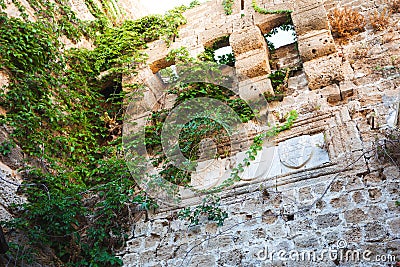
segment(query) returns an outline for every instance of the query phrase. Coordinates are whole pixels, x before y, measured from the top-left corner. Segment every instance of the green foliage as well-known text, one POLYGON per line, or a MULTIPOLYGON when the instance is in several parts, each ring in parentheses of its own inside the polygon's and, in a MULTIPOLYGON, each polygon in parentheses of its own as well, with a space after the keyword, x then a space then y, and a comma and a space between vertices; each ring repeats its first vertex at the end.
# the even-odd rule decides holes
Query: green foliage
POLYGON ((176 63, 188 63, 193 61, 193 60, 190 56, 189 52, 186 47, 179 47, 181 48, 173 49, 169 52, 169 53, 166 58, 167 61, 172 61, 176 63))
MULTIPOLYGON (((146 43, 161 38, 171 41, 177 34, 177 27, 186 22, 181 14, 186 8, 181 7, 169 12, 164 16, 150 16, 134 21, 127 21, 118 28, 102 22, 95 43, 95 50, 75 49, 63 52, 63 47, 58 38, 72 29, 65 22, 71 11, 65 4, 60 19, 64 24, 52 20, 46 3, 35 7, 44 14, 35 22, 14 18, 8 18, 4 13, 0 15, 0 67, 10 74, 9 87, 0 96, 0 105, 7 110, 7 115, 1 121, 13 128, 12 137, 28 156, 42 163, 41 169, 25 169, 25 182, 44 185, 37 187, 24 187, 29 202, 20 207, 19 218, 8 225, 26 232, 30 239, 29 246, 47 245, 54 250, 56 261, 69 266, 114 266, 123 264, 112 252, 124 244, 124 234, 129 226, 129 215, 136 210, 148 210, 157 206, 137 188, 122 155, 121 132, 124 94, 121 90, 122 73, 135 71, 134 66, 125 63, 142 62, 146 57, 140 50, 146 47, 146 43), (105 71, 109 74, 98 80, 100 73, 105 71)), ((10 146, 3 142, 0 153, 7 154, 10 146)))
POLYGON ((202 4, 197 0, 195 0, 193 1, 189 4, 189 8, 193 8, 202 4))
POLYGON ((255 160, 258 152, 262 150, 264 141, 267 138, 272 138, 276 136, 280 133, 291 128, 298 117, 298 113, 294 110, 286 115, 286 120, 285 124, 273 126, 271 129, 264 133, 260 134, 254 138, 253 143, 247 152, 246 150, 246 156, 241 163, 237 164, 232 170, 229 178, 224 181, 221 185, 209 190, 202 190, 201 193, 209 194, 203 200, 201 205, 196 206, 193 208, 186 208, 180 211, 179 216, 180 218, 189 220, 192 225, 199 225, 199 220, 201 215, 207 215, 209 221, 216 221, 219 226, 222 226, 224 221, 228 216, 228 214, 220 209, 220 199, 212 194, 220 192, 224 189, 233 185, 241 180, 240 173, 243 173, 245 167, 250 166, 251 162, 255 160))
MULTIPOLYGON (((213 55, 211 60, 207 60, 207 55, 203 54, 201 58, 204 62, 191 58, 187 49, 183 47, 176 49, 172 50, 167 57, 168 61, 175 62, 179 64, 198 63, 190 68, 182 70, 179 74, 183 77, 181 81, 174 83, 169 92, 178 95, 175 103, 175 107, 188 100, 204 97, 215 99, 232 108, 239 117, 241 121, 245 123, 254 118, 255 115, 246 102, 237 96, 230 90, 225 87, 205 82, 191 82, 196 80, 203 81, 207 81, 209 73, 214 73, 214 79, 227 79, 222 74, 218 64, 211 64, 208 62, 214 60, 213 55), (205 74, 204 70, 211 70, 205 74)), ((192 162, 199 160, 199 145, 201 141, 207 138, 212 138, 217 145, 217 156, 227 156, 228 152, 224 150, 224 142, 229 140, 226 130, 217 122, 207 118, 195 119, 184 125, 175 125, 181 129, 179 137, 179 147, 184 156, 192 162)), ((161 110, 153 113, 147 124, 145 131, 146 135, 145 142, 147 150, 153 158, 153 165, 162 168, 161 175, 163 178, 175 184, 186 186, 190 184, 191 173, 187 171, 182 171, 165 161, 166 158, 161 147, 161 133, 164 122, 167 115, 170 110, 161 110)), ((174 81, 176 79, 175 74, 171 73, 170 80, 174 81)), ((225 121, 230 119, 224 116, 225 121)), ((216 115, 218 111, 214 110, 216 115)))
POLYGON ((274 90, 275 91, 279 90, 279 89, 284 83, 286 79, 287 81, 287 77, 290 70, 288 69, 280 69, 282 70, 278 70, 268 75, 268 78, 271 80, 272 86, 274 90))
POLYGON ((213 195, 209 195, 203 199, 202 204, 193 208, 188 207, 180 211, 178 215, 179 218, 189 220, 191 226, 198 225, 202 216, 206 217, 210 221, 216 222, 218 226, 222 226, 225 220, 228 216, 227 212, 222 210, 220 207, 220 198, 213 195))
POLYGON ((235 61, 236 61, 233 53, 229 53, 229 54, 222 55, 218 57, 218 63, 222 65, 227 65, 233 67, 234 67, 235 63, 235 61))
POLYGON ((269 10, 262 8, 257 4, 256 0, 252 0, 252 6, 256 12, 257 12, 261 14, 284 14, 289 13, 289 14, 293 12, 292 10, 269 10))
POLYGON ((287 84, 288 80, 298 68, 285 68, 276 71, 268 75, 268 77, 271 81, 274 92, 274 95, 269 92, 263 93, 266 98, 268 102, 277 101, 282 101, 285 96, 285 93, 287 89, 287 84))
POLYGON ((242 163, 240 163, 235 167, 231 170, 230 178, 226 179, 221 185, 212 189, 209 193, 221 192, 221 190, 227 187, 231 186, 236 182, 240 181, 241 179, 239 174, 243 172, 245 167, 250 165, 257 155, 258 151, 262 151, 262 146, 265 138, 271 138, 277 136, 279 133, 289 129, 293 126, 294 122, 298 117, 298 113, 294 110, 286 114, 287 120, 283 125, 277 125, 272 127, 271 129, 264 133, 260 134, 254 138, 253 143, 250 147, 248 151, 246 151, 246 157, 244 158, 242 163))
POLYGON ((197 56, 200 61, 208 62, 206 61, 211 62, 215 61, 215 50, 211 48, 205 48, 205 51, 197 56))
POLYGON ((12 141, 5 141, 0 144, 0 153, 4 156, 6 156, 11 153, 12 149, 15 147, 15 143, 12 141))
POLYGON ((224 10, 226 15, 231 15, 233 11, 233 6, 234 0, 223 0, 223 2, 222 2, 224 10))
POLYGON ((221 37, 216 40, 215 41, 211 47, 206 47, 204 52, 198 56, 199 59, 203 61, 208 61, 217 63, 221 65, 227 65, 233 67, 234 67, 235 61, 236 61, 233 53, 231 53, 219 56, 216 60, 215 57, 215 51, 220 48, 223 47, 229 46, 229 36, 225 36, 221 37))
POLYGON ((264 35, 265 40, 266 40, 269 51, 272 53, 274 52, 276 48, 275 48, 274 44, 267 39, 268 38, 278 33, 278 30, 287 31, 292 31, 295 38, 297 38, 297 34, 296 36, 294 25, 289 12, 288 14, 287 12, 287 21, 283 24, 278 27, 274 28, 268 33, 264 35))

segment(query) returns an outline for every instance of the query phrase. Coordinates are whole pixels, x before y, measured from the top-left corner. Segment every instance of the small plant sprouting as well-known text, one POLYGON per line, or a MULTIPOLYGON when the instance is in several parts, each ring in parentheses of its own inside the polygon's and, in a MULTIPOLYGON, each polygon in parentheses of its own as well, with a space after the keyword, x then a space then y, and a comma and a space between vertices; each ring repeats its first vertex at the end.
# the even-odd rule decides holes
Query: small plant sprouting
POLYGON ((208 195, 203 199, 202 204, 193 208, 188 207, 180 211, 177 218, 189 220, 190 226, 199 225, 202 216, 206 217, 210 221, 216 222, 218 226, 222 226, 225 220, 228 216, 227 212, 222 210, 220 206, 220 198, 214 195, 208 195))
POLYGON ((374 30, 375 31, 381 31, 385 29, 389 26, 391 12, 389 11, 386 8, 379 12, 375 10, 375 12, 369 16, 370 23, 374 30))
POLYGON ((231 15, 233 11, 233 6, 234 0, 223 0, 222 5, 223 3, 224 10, 226 15, 231 15))
POLYGON ((364 16, 357 11, 346 7, 343 9, 334 9, 328 16, 330 23, 333 36, 339 38, 348 38, 359 33, 364 32, 366 23, 364 16))

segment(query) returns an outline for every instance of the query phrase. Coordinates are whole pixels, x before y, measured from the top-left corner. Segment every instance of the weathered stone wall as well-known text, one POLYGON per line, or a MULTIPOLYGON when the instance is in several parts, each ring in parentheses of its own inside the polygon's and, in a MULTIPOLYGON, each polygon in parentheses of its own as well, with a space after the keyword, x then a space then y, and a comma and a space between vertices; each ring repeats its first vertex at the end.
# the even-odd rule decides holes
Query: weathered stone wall
MULTIPOLYGON (((376 140, 381 138, 385 128, 394 127, 400 98, 400 14, 393 14, 390 28, 376 33, 367 26, 367 31, 354 37, 345 45, 335 44, 331 34, 325 13, 335 7, 347 5, 358 9, 366 15, 380 5, 377 1, 277 1, 259 1, 259 6, 276 9, 295 9, 292 16, 298 36, 299 55, 293 46, 284 47, 271 56, 261 41, 260 32, 265 33, 282 22, 282 15, 263 15, 252 12, 251 1, 244 1, 244 17, 240 17, 240 6, 236 6, 233 15, 227 16, 222 13, 220 1, 212 1, 186 13, 189 19, 176 42, 169 48, 160 41, 150 46, 148 66, 139 73, 140 81, 155 84, 154 73, 170 64, 164 60, 170 49, 186 45, 194 56, 221 36, 230 35, 230 42, 238 61, 236 66, 247 75, 257 66, 255 81, 269 82, 266 76, 270 71, 270 58, 276 66, 289 66, 301 58, 304 68, 288 80, 288 94, 283 101, 269 104, 269 121, 273 123, 281 119, 284 114, 294 109, 301 115, 292 128, 276 137, 274 149, 264 147, 262 156, 246 169, 241 182, 221 193, 223 207, 230 215, 221 228, 204 218, 200 225, 189 227, 188 223, 177 218, 178 209, 163 208, 133 225, 127 247, 119 253, 126 266, 358 266, 393 266, 400 258, 400 209, 394 204, 400 197, 400 172, 398 167, 379 160, 376 156, 376 140), (282 250, 306 254, 306 260, 278 259, 277 253, 282 250), (274 261, 259 258, 266 246, 270 254, 275 250, 274 261), (323 260, 315 261, 307 260, 309 251, 325 255, 323 260), (360 253, 361 261, 356 261, 340 256, 347 253, 360 253), (339 259, 330 258, 326 252, 336 249, 339 259), (384 262, 375 262, 378 255, 383 256, 384 262), (295 148, 303 149, 306 153, 298 153, 295 148), (371 261, 361 258, 364 252, 371 261), (253 55, 257 55, 257 60, 251 60, 253 55), (267 60, 263 66, 260 60, 267 60)), ((146 104, 150 109, 155 104, 147 98, 146 104)), ((126 76, 127 82, 136 78, 126 76)))

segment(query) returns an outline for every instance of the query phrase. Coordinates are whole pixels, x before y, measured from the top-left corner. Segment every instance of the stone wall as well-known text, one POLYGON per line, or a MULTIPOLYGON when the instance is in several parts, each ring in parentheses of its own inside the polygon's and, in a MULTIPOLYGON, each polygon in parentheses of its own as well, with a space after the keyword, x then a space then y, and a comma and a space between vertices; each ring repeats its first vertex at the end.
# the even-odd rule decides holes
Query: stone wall
MULTIPOLYGON (((223 208, 229 215, 223 226, 219 227, 205 218, 195 227, 176 217, 179 209, 164 206, 156 212, 151 212, 133 225, 126 248, 118 253, 126 266, 358 266, 394 266, 400 259, 400 208, 394 204, 400 197, 399 168, 376 157, 376 140, 383 138, 384 129, 394 127, 400 96, 400 14, 392 14, 390 28, 376 33, 368 26, 365 32, 351 38, 347 44, 338 45, 331 35, 326 13, 334 7, 348 5, 357 8, 366 16, 380 4, 376 1, 258 1, 261 7, 277 9, 294 8, 292 16, 298 36, 299 53, 291 46, 285 47, 270 55, 260 35, 281 24, 283 20, 282 15, 263 15, 254 13, 250 1, 244 1, 244 9, 240 12, 241 6, 235 6, 233 15, 227 16, 222 13, 220 1, 212 1, 187 12, 188 24, 182 28, 179 38, 169 48, 161 41, 150 45, 148 65, 136 77, 126 77, 126 81, 138 81, 157 85, 155 72, 171 64, 164 59, 170 49, 186 46, 195 57, 220 36, 227 35, 237 59, 236 66, 239 73, 244 72, 252 82, 263 82, 262 89, 271 91, 266 76, 271 70, 270 61, 279 66, 287 66, 301 59, 303 68, 288 80, 288 95, 281 101, 269 104, 269 121, 273 123, 281 120, 284 114, 295 108, 300 116, 291 129, 280 134, 274 141, 274 145, 263 149, 260 156, 245 171, 240 182, 220 194, 223 208), (278 259, 279 250, 291 252, 290 256, 299 258, 278 259), (313 255, 326 255, 322 260, 307 260, 307 255, 313 255), (360 254, 360 262, 344 256, 360 254), (381 255, 382 262, 374 261, 381 255), (265 260, 265 247, 269 253, 265 260), (274 250, 274 261, 270 257, 274 250), (335 258, 335 249, 339 256, 335 258)), ((151 86, 156 92, 147 91, 146 106, 153 109, 155 103, 150 100, 160 99, 156 94, 162 94, 163 86, 151 86)), ((145 124, 145 113, 139 122, 145 124)))

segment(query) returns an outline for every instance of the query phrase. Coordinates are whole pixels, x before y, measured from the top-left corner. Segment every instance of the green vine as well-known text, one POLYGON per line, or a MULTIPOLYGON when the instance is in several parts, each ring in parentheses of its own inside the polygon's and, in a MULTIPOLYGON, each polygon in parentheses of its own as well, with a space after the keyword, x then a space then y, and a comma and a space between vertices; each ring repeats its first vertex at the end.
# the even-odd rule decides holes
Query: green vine
MULTIPOLYGON (((40 184, 46 187, 21 186, 29 201, 16 209, 17 218, 5 225, 25 233, 30 242, 19 245, 29 247, 24 251, 36 251, 44 245, 55 251, 51 260, 65 266, 121 266, 123 261, 114 255, 115 250, 123 246, 130 223, 128 214, 138 210, 145 211, 158 206, 137 188, 123 157, 121 134, 125 93, 121 92, 122 73, 136 72, 132 62, 144 62, 146 56, 142 51, 149 42, 162 38, 171 42, 177 35, 179 26, 186 22, 182 14, 186 7, 180 7, 169 12, 164 16, 150 16, 134 21, 127 21, 117 27, 105 22, 98 30, 94 50, 74 49, 65 51, 59 38, 68 31, 78 39, 77 33, 67 24, 74 21, 73 28, 79 30, 81 26, 68 6, 61 3, 61 7, 53 8, 48 2, 38 1, 36 8, 38 18, 35 22, 17 18, 9 18, 4 12, 0 14, 0 69, 9 73, 9 85, 0 95, 0 105, 7 110, 7 115, 1 117, 1 122, 13 129, 10 142, 16 143, 32 159, 41 167, 27 167, 22 171, 27 184, 40 184), (109 73, 101 79, 97 78, 104 72, 109 73), (53 19, 54 14, 59 14, 58 20, 53 19)), ((11 145, 3 142, 0 152, 6 155, 10 153, 11 145)), ((17 255, 18 247, 14 246, 15 251, 11 250, 10 254, 17 255)))
POLYGON ((15 143, 12 141, 5 141, 0 144, 0 154, 3 154, 1 155, 6 156, 11 153, 13 148, 15 147, 15 143))
POLYGON ((223 0, 223 2, 222 2, 224 10, 226 15, 231 15, 233 12, 233 8, 234 0, 223 0))
POLYGON ((256 12, 260 13, 261 14, 285 14, 289 13, 289 14, 293 12, 292 10, 268 10, 259 6, 258 5, 256 1, 257 0, 252 0, 252 6, 256 12))
MULTIPOLYGON (((190 82, 195 80, 207 80, 208 73, 204 73, 203 69, 208 69, 215 74, 215 78, 223 80, 228 78, 223 76, 219 64, 215 62, 213 57, 209 57, 205 55, 200 56, 203 61, 190 57, 187 47, 180 48, 171 50, 166 59, 169 61, 177 63, 178 69, 180 64, 197 63, 197 68, 191 68, 182 74, 189 82, 182 81, 172 84, 169 93, 176 94, 175 108, 186 100, 206 97, 216 99, 233 109, 243 123, 247 122, 255 117, 255 115, 245 101, 241 99, 230 90, 222 86, 201 82, 190 82)), ((196 119, 184 125, 175 125, 181 129, 179 139, 179 147, 184 156, 192 162, 194 162, 199 159, 199 145, 202 140, 206 138, 212 138, 217 144, 217 153, 216 157, 225 157, 229 155, 229 151, 225 151, 224 144, 229 138, 225 129, 218 123, 210 119, 205 118, 201 119, 196 119)), ((162 151, 161 142, 161 133, 166 116, 171 110, 162 110, 153 113, 145 128, 146 136, 146 146, 153 158, 153 165, 162 169, 160 173, 163 178, 177 185, 188 186, 191 181, 191 172, 180 170, 169 163, 165 161, 166 157, 162 151)), ((170 74, 169 80, 172 81, 176 80, 175 74, 170 71, 163 71, 170 74)), ((225 117, 225 121, 232 118, 225 117)), ((219 111, 214 110, 216 115, 219 111)))
POLYGON ((178 218, 182 219, 189 220, 191 226, 199 225, 201 217, 202 216, 206 217, 208 221, 216 222, 218 226, 222 226, 226 218, 228 218, 228 213, 220 208, 220 198, 214 195, 209 195, 203 199, 202 204, 193 208, 188 207, 182 210, 178 214, 178 218))
POLYGON ((292 33, 295 39, 297 39, 297 36, 295 32, 295 28, 291 17, 289 13, 287 15, 287 21, 283 24, 278 27, 272 29, 269 33, 263 35, 267 43, 268 49, 272 54, 276 49, 273 43, 268 40, 268 37, 272 37, 274 35, 278 33, 278 30, 287 31, 292 31, 292 33))
POLYGON ((208 193, 212 193, 221 192, 222 189, 232 186, 235 182, 239 182, 241 179, 239 174, 243 172, 245 167, 250 165, 251 161, 255 160, 256 156, 257 156, 258 152, 262 150, 262 146, 265 138, 271 138, 277 136, 281 132, 288 130, 292 127, 295 121, 298 117, 298 112, 294 110, 289 112, 286 116, 288 120, 282 125, 277 125, 272 127, 271 129, 264 133, 260 134, 254 138, 253 143, 250 147, 248 151, 246 151, 246 156, 243 160, 243 162, 238 164, 237 167, 233 168, 230 175, 230 178, 227 179, 219 186, 207 191, 202 192, 208 193))
POLYGON ((200 216, 202 215, 206 215, 209 221, 217 221, 219 226, 223 225, 224 221, 228 216, 228 214, 220 209, 220 198, 216 197, 214 194, 221 192, 225 188, 232 186, 237 182, 241 181, 240 173, 243 173, 245 167, 250 166, 251 162, 255 160, 258 152, 262 150, 264 141, 267 138, 272 138, 276 136, 280 133, 291 128, 298 117, 297 111, 293 110, 286 115, 287 119, 284 124, 274 126, 266 132, 258 135, 254 138, 253 143, 245 154, 246 156, 241 163, 237 164, 231 171, 230 177, 224 181, 221 185, 209 190, 199 190, 198 193, 207 194, 203 199, 202 204, 196 206, 192 209, 188 207, 179 212, 179 217, 190 221, 191 225, 198 225, 200 216))
POLYGON ((271 81, 272 87, 273 87, 274 95, 269 92, 265 92, 264 95, 268 102, 278 101, 282 101, 286 95, 288 85, 288 81, 290 77, 292 77, 294 73, 300 69, 299 67, 296 67, 292 68, 284 68, 276 71, 268 75, 268 77, 271 81))
POLYGON ((189 9, 193 8, 200 5, 202 4, 197 0, 193 0, 189 5, 189 9))

